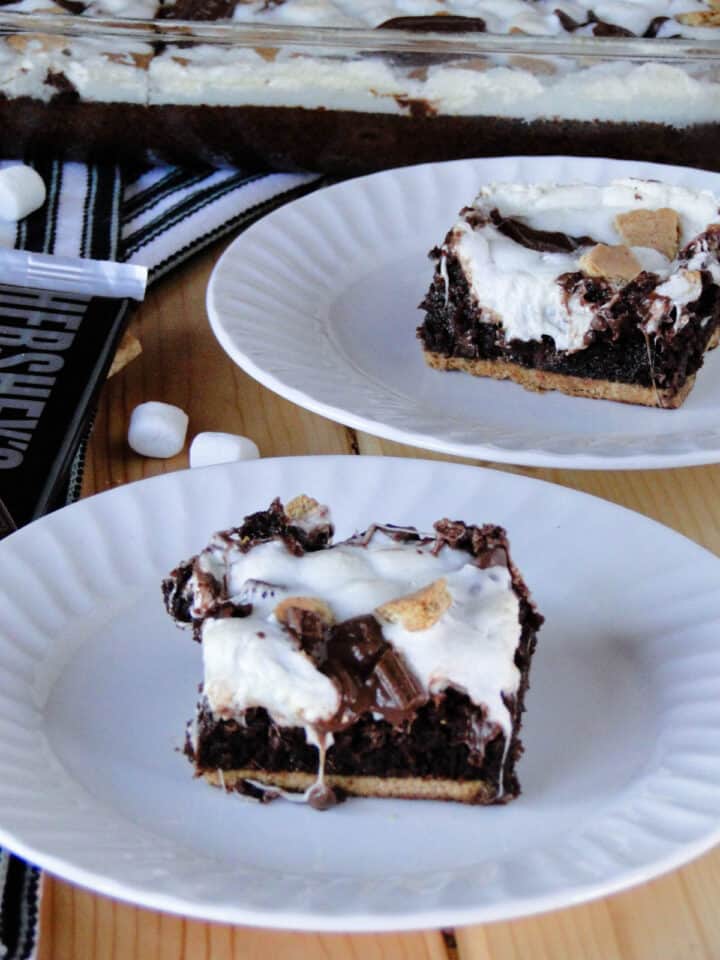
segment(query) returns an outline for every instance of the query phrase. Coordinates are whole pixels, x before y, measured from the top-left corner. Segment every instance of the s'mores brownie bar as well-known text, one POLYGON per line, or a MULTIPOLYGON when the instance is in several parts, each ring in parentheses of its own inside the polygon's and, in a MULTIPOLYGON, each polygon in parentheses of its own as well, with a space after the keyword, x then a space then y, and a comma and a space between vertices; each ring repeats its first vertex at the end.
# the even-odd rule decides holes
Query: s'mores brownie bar
POLYGON ((542 620, 510 555, 506 534, 500 527, 440 519, 428 535, 411 528, 377 524, 345 541, 332 543, 333 528, 326 508, 302 496, 285 507, 276 499, 267 510, 248 516, 239 527, 215 535, 203 552, 177 567, 163 583, 166 609, 177 622, 190 625, 203 650, 204 676, 196 717, 189 726, 186 751, 198 774, 215 785, 263 799, 284 795, 325 809, 343 795, 440 799, 482 804, 505 803, 521 792, 515 769, 521 750, 519 734, 531 659, 542 620))
POLYGON ((557 390, 572 395, 669 408, 680 406, 690 392, 707 348, 715 339, 720 321, 720 217, 717 198, 709 192, 626 178, 602 186, 497 184, 483 187, 472 205, 463 209, 442 245, 431 252, 436 272, 422 305, 426 316, 418 331, 428 365, 440 370, 463 370, 479 376, 513 380, 534 391, 557 390))

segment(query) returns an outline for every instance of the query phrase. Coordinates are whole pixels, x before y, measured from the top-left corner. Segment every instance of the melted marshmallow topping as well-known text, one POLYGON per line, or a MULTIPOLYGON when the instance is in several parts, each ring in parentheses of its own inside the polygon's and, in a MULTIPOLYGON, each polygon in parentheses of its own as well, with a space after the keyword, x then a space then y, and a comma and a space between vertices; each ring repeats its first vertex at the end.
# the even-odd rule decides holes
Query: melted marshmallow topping
MULTIPOLYGON (((456 256, 476 300, 491 320, 502 326, 505 340, 538 341, 544 336, 552 337, 558 350, 571 352, 583 349, 596 314, 595 306, 568 292, 558 280, 564 275, 581 272, 581 257, 597 243, 615 245, 623 243, 614 224, 616 215, 632 211, 671 208, 680 216, 680 250, 718 220, 718 199, 708 191, 695 191, 656 182, 624 179, 602 186, 575 184, 566 186, 497 184, 484 187, 451 231, 441 254, 440 276, 448 276, 443 259, 450 253, 456 256), (528 246, 504 232, 492 217, 511 218, 535 230, 563 234, 575 241, 575 249, 556 251, 528 246)), ((671 260, 654 248, 634 246, 630 248, 643 270, 658 276, 655 317, 673 309, 677 324, 683 322, 683 307, 697 300, 703 290, 698 271, 708 270, 716 281, 720 274, 715 253, 702 249, 689 261, 671 260)), ((646 332, 656 330, 651 319, 646 332)))
MULTIPOLYGON (((441 64, 430 57, 422 70, 390 55, 358 53, 318 47, 202 44, 147 46, 136 59, 123 62, 124 53, 136 45, 107 37, 67 38, 64 51, 57 51, 47 37, 38 36, 32 50, 18 48, 13 37, 0 41, 0 94, 11 98, 26 96, 47 102, 58 94, 58 77, 67 93, 75 90, 83 101, 235 106, 246 105, 336 109, 402 115, 424 108, 429 115, 506 117, 528 121, 541 118, 625 122, 661 122, 677 127, 718 120, 720 84, 712 67, 702 60, 673 61, 564 56, 544 57, 504 54, 450 58, 441 64)), ((522 34, 570 39, 631 34, 662 39, 679 36, 703 41, 716 39, 719 27, 697 25, 685 15, 713 15, 705 0, 604 0, 590 5, 570 0, 262 0, 203 2, 148 0, 4 0, 3 11, 147 19, 159 18, 230 19, 252 26, 377 28, 392 20, 470 18, 494 35, 522 34)), ((462 20, 456 24, 462 36, 462 20)))
POLYGON ((448 15, 469 18, 484 25, 486 32, 501 35, 517 32, 538 36, 578 35, 583 36, 613 35, 611 31, 597 27, 597 22, 642 36, 657 17, 668 18, 654 27, 653 34, 661 38, 672 36, 707 36, 708 28, 673 19, 678 15, 708 11, 711 6, 704 0, 599 0, 593 3, 583 3, 576 0, 361 0, 224 0, 220 3, 189 3, 185 0, 70 0, 6 0, 5 4, 12 12, 77 13, 83 16, 97 16, 143 19, 166 17, 206 19, 229 18, 254 24, 273 24, 285 26, 374 28, 397 18, 409 19, 448 15))
POLYGON ((520 676, 513 657, 519 641, 519 603, 506 566, 479 568, 467 552, 446 547, 434 553, 432 542, 397 542, 379 535, 366 545, 350 542, 296 557, 279 540, 259 544, 246 553, 206 552, 201 559, 208 573, 225 578, 231 595, 246 598, 251 591, 258 599, 249 616, 205 620, 201 631, 205 674, 204 691, 213 713, 222 718, 239 714, 249 707, 264 706, 278 725, 305 727, 307 739, 317 743, 316 727, 331 720, 341 704, 334 682, 314 667, 291 633, 274 616, 278 598, 289 596, 319 596, 329 605, 338 621, 369 614, 385 603, 414 592, 443 577, 451 599, 450 607, 427 629, 407 630, 401 622, 381 622, 383 635, 403 657, 428 697, 452 685, 467 693, 473 703, 486 705, 488 722, 498 724, 509 741, 511 718, 502 696, 517 692, 520 676), (257 583, 265 584, 264 596, 257 583))

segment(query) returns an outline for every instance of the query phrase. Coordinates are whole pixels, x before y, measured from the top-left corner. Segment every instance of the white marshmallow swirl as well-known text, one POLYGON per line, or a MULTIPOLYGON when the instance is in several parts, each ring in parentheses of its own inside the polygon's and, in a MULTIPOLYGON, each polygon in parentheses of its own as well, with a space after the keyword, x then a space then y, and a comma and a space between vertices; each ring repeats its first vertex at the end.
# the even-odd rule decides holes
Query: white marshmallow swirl
MULTIPOLYGON (((509 738, 512 721, 502 695, 517 693, 520 676, 513 657, 520 637, 519 602, 506 567, 478 568, 467 552, 446 547, 433 553, 433 543, 397 542, 377 533, 368 546, 348 542, 297 557, 280 541, 263 542, 247 552, 208 550, 199 560, 200 581, 204 571, 227 582, 229 595, 247 596, 247 582, 277 585, 277 597, 300 596, 322 597, 339 620, 367 614, 388 601, 412 593, 443 576, 452 601, 448 610, 429 628, 409 632, 399 623, 382 623, 383 634, 403 656, 428 696, 453 686, 467 693, 473 702, 487 706, 488 722, 497 724, 509 738)), ((305 726, 309 741, 317 742, 312 727, 333 717, 339 706, 339 694, 331 680, 315 668, 288 631, 274 618, 274 604, 260 602, 248 618, 206 619, 203 624, 204 693, 214 714, 221 717, 236 715, 253 706, 264 706, 278 725, 305 726)))
MULTIPOLYGON (((631 211, 670 208, 679 213, 681 249, 718 220, 719 199, 708 191, 695 191, 655 182, 623 178, 604 186, 582 184, 560 185, 495 184, 483 187, 473 204, 452 228, 443 250, 443 259, 451 254, 457 258, 473 294, 489 321, 501 325, 505 340, 538 341, 545 335, 552 338, 558 350, 573 352, 583 349, 596 312, 578 296, 569 296, 558 280, 563 274, 579 272, 581 256, 595 243, 618 245, 623 242, 613 222, 618 214, 631 211), (495 210, 501 217, 515 219, 536 230, 555 232, 593 240, 570 252, 547 252, 530 248, 503 233, 490 217, 495 210)), ((630 247, 643 269, 658 275, 659 283, 655 290, 659 316, 672 303, 677 324, 684 323, 683 307, 697 299, 701 291, 699 269, 719 272, 716 254, 705 252, 686 265, 668 259, 654 248, 630 247)), ((447 278, 446 265, 440 260, 440 277, 447 278)))

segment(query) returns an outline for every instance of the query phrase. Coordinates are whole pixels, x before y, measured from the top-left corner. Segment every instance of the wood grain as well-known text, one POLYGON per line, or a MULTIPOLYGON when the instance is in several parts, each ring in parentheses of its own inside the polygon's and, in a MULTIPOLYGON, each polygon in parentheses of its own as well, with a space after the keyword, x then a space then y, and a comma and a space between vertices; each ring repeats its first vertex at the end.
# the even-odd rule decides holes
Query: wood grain
POLYGON ((228 925, 203 923, 139 908, 111 899, 98 896, 52 877, 46 877, 44 883, 39 960, 196 960, 331 960, 448 960, 443 935, 437 931, 382 935, 368 934, 357 935, 277 932, 228 925))
MULTIPOLYGON (((48 876, 45 881, 41 925, 40 960, 283 960, 441 960, 456 956, 461 960, 718 960, 720 956, 720 851, 715 851, 687 867, 635 889, 589 904, 525 919, 456 930, 456 944, 436 931, 416 934, 345 936, 273 932, 199 922, 149 911, 104 898, 48 876)), ((190 413, 189 437, 201 430, 224 430, 246 434, 257 442, 264 456, 331 454, 409 456, 477 463, 421 451, 351 430, 295 407, 256 384, 229 361, 208 331, 204 306, 205 283, 219 251, 218 247, 153 290, 131 325, 143 344, 143 354, 105 385, 88 453, 84 484, 85 496, 136 479, 187 466, 187 451, 168 461, 146 460, 129 451, 125 438, 130 413, 136 404, 152 399, 176 403, 190 413)), ((720 467, 659 471, 617 472, 546 470, 491 465, 497 469, 541 478, 598 496, 646 514, 720 554, 720 467)))

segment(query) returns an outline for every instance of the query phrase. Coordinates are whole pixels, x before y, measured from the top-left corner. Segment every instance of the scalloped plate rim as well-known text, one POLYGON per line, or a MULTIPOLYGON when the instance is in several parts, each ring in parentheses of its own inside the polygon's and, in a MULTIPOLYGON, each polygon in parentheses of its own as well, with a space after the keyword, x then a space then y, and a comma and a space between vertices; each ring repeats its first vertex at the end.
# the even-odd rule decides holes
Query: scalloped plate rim
MULTIPOLYGON (((720 820, 717 826, 691 842, 685 842, 652 863, 623 871, 615 880, 590 883, 541 896, 516 897, 504 903, 462 908, 440 907, 417 914, 410 912, 373 914, 351 913, 320 916, 293 911, 249 909, 237 905, 200 903, 152 890, 150 882, 145 889, 72 863, 72 859, 42 852, 42 848, 17 837, 0 823, 0 843, 60 877, 103 894, 139 905, 196 918, 229 923, 264 925, 276 929, 337 932, 378 932, 487 922, 524 916, 583 903, 626 889, 677 868, 712 848, 720 839, 720 820)), ((220 465, 199 470, 177 471, 133 482, 80 501, 23 528, 0 544, 0 557, 16 543, 34 538, 39 527, 62 527, 67 518, 93 514, 101 500, 108 510, 111 502, 144 495, 143 490, 185 484, 184 478, 217 475, 249 469, 256 473, 291 470, 298 476, 325 463, 343 469, 358 470, 368 463, 383 471, 415 471, 415 464, 433 473, 463 474, 467 477, 480 475, 491 485, 505 481, 517 491, 547 490, 550 497, 561 492, 575 502, 592 504, 609 513, 631 516, 660 535, 686 544, 720 567, 720 558, 690 539, 641 514, 592 495, 534 478, 473 466, 439 461, 384 457, 334 456, 275 457, 247 464, 220 465)))
MULTIPOLYGON (((206 308, 211 329, 223 349, 237 365, 261 384, 282 397, 312 412, 352 428, 365 431, 382 438, 436 452, 485 460, 498 463, 543 467, 566 467, 570 469, 652 469, 707 465, 720 461, 720 434, 710 447, 659 452, 625 452, 618 448, 614 453, 598 454, 574 451, 560 452, 544 449, 541 442, 518 448, 497 444, 490 440, 483 442, 459 442, 418 430, 404 429, 369 413, 362 413, 320 397, 283 379, 282 375, 256 361, 227 328, 222 307, 217 305, 217 289, 224 271, 230 268, 245 244, 253 241, 271 219, 275 224, 285 216, 290 208, 304 209, 317 203, 317 190, 273 211, 253 224, 230 243, 216 263, 209 279, 206 296, 206 308)), ((441 167, 476 165, 501 160, 512 162, 545 161, 561 163, 628 165, 628 161, 616 158, 547 155, 534 157, 512 155, 506 157, 474 158, 393 168, 323 187, 320 193, 364 189, 380 178, 392 178, 416 171, 429 171, 441 167)), ((632 166, 659 175, 666 170, 703 174, 716 181, 720 193, 720 173, 693 168, 643 161, 632 166)), ((449 224, 456 211, 449 211, 449 224)), ((686 436, 680 431, 673 436, 686 436)))

